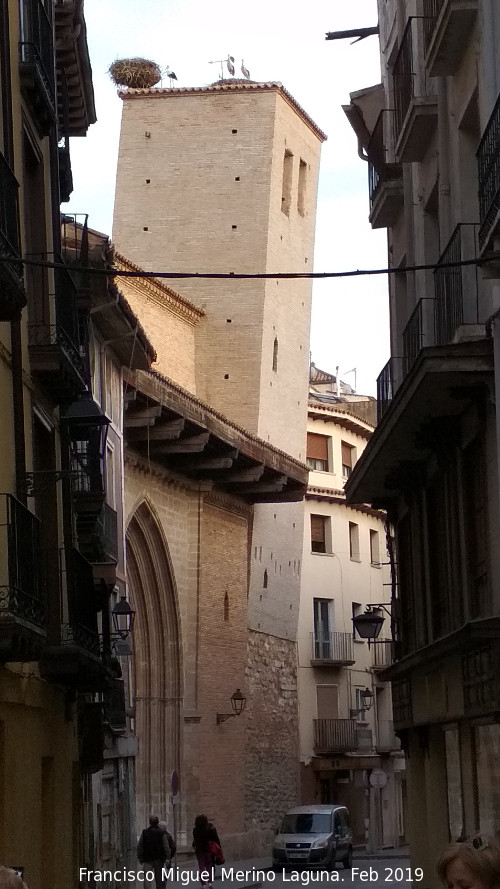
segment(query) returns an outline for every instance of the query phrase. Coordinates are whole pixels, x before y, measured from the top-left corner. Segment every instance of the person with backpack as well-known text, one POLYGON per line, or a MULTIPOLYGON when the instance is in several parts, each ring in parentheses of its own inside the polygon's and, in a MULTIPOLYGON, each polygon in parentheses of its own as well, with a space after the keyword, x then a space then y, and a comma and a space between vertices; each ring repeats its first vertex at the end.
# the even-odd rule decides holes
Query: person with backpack
POLYGON ((165 866, 167 861, 170 862, 171 852, 171 847, 168 838, 171 835, 161 830, 159 826, 159 820, 157 816, 152 815, 149 819, 149 827, 143 830, 140 837, 137 849, 137 856, 140 863, 150 865, 154 872, 156 889, 164 889, 165 885, 162 871, 165 866))

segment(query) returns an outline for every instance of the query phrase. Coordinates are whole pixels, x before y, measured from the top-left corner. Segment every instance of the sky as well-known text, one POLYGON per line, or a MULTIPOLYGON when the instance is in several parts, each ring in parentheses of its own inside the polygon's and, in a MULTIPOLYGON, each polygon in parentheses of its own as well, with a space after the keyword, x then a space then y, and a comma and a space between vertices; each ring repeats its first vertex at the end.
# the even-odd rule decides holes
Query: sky
MULTIPOLYGON (((122 104, 107 71, 116 58, 145 57, 176 73, 178 87, 204 86, 218 79, 221 67, 211 61, 234 56, 238 77, 242 60, 254 81, 280 81, 328 136, 322 148, 317 212, 314 272, 386 267, 386 230, 372 230, 368 222, 368 166, 357 155, 357 140, 341 107, 349 102, 349 93, 381 81, 377 37, 370 37, 353 44, 351 40, 325 41, 325 32, 372 26, 377 24, 376 0, 311 0, 304 5, 285 0, 253 0, 249 3, 222 0, 84 0, 98 122, 88 130, 87 137, 70 139, 74 192, 63 210, 69 213, 88 213, 90 227, 111 235, 116 169, 122 104)), ((363 394, 376 394, 376 378, 389 357, 387 278, 381 275, 373 278, 327 279, 314 282, 311 339, 311 358, 320 369, 334 373, 338 365, 343 379, 363 394)))

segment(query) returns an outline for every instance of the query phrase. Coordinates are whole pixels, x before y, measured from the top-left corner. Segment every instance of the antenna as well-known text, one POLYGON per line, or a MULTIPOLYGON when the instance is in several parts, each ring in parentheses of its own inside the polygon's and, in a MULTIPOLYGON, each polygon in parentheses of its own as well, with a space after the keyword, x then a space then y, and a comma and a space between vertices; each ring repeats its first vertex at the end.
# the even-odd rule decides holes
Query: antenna
POLYGON ((235 72, 234 63, 234 58, 232 55, 228 54, 227 58, 216 60, 209 61, 209 64, 220 64, 220 74, 219 79, 224 81, 224 64, 225 64, 230 75, 233 76, 235 72))
POLYGON ((342 376, 345 377, 345 375, 352 373, 354 374, 354 387, 353 387, 355 394, 357 389, 356 382, 357 368, 353 368, 349 370, 342 373, 342 376))

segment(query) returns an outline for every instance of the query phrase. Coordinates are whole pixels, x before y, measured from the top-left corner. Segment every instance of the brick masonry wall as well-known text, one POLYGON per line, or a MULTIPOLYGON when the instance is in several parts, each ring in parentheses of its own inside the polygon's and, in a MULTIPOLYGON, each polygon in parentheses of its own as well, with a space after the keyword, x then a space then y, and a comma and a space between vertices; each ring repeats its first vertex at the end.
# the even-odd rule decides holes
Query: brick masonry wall
MULTIPOLYGON (((128 457, 126 464, 125 487, 127 520, 131 520, 141 503, 148 502, 152 521, 158 524, 166 541, 174 589, 177 599, 181 673, 180 746, 181 808, 181 840, 189 843, 195 815, 202 811, 215 821, 223 836, 242 833, 244 822, 244 770, 246 713, 217 727, 216 712, 231 712, 230 698, 238 685, 246 694, 245 673, 247 657, 247 581, 250 508, 224 497, 206 496, 210 499, 198 501, 198 494, 175 480, 149 473, 128 457), (223 608, 226 589, 228 593, 228 612, 223 608)), ((143 652, 136 651, 137 669, 156 671, 154 664, 167 660, 167 650, 160 645, 171 646, 176 642, 164 626, 158 650, 152 635, 150 643, 150 663, 143 652)), ((166 746, 171 728, 167 724, 150 740, 139 737, 139 744, 150 745, 157 763, 170 762, 171 753, 166 746)), ((172 823, 168 788, 153 782, 156 796, 150 803, 172 823)), ((146 790, 138 786, 138 814, 142 822, 148 816, 146 790)), ((166 594, 153 581, 142 578, 152 597, 166 594)), ((154 553, 154 561, 160 563, 165 555, 158 551, 154 553)))
MULTIPOLYGON (((130 97, 124 101, 118 166, 113 237, 119 250, 141 266, 183 271, 231 272, 302 271, 311 269, 320 142, 317 136, 277 91, 243 91, 188 94, 174 91, 130 97), (284 149, 293 151, 292 200, 289 216, 281 211, 284 149), (297 208, 299 159, 308 163, 308 180, 303 214, 297 208)), ((309 349, 310 281, 238 281, 194 279, 182 282, 182 294, 206 311, 206 318, 196 331, 197 394, 239 424, 295 456, 304 456, 309 349), (278 370, 273 372, 273 346, 275 335, 279 343, 278 370)))
POLYGON ((247 685, 248 689, 245 779, 245 827, 263 831, 276 828, 287 809, 300 801, 300 784, 298 742, 297 681, 296 647, 294 643, 262 633, 249 631, 248 643, 247 685))
POLYGON ((196 395, 195 366, 195 323, 183 313, 181 308, 177 311, 170 303, 162 299, 159 292, 156 298, 152 287, 145 288, 141 283, 123 278, 119 282, 120 289, 139 319, 148 337, 151 341, 157 353, 157 360, 153 368, 192 393, 196 395))

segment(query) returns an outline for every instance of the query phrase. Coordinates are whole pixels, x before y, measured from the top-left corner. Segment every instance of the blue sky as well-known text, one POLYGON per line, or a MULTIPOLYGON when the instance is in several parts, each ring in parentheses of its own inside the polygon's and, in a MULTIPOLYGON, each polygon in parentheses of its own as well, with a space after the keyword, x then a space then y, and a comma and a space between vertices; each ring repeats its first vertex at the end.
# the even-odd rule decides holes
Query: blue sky
MULTIPOLYGON (((221 68, 208 62, 234 55, 238 74, 242 58, 254 81, 280 80, 328 136, 322 152, 316 233, 315 272, 386 266, 386 230, 372 231, 368 221, 367 165, 358 158, 356 139, 340 106, 349 102, 349 93, 380 81, 378 39, 373 36, 351 46, 351 41, 326 41, 324 32, 376 25, 376 0, 355 0, 349 4, 336 0, 312 0, 307 4, 294 4, 287 0, 254 0, 245 4, 232 0, 133 0, 84 0, 98 120, 85 139, 70 140, 75 189, 69 204, 62 205, 65 211, 88 213, 91 227, 111 234, 121 103, 106 71, 115 59, 142 55, 176 72, 179 86, 201 86, 217 80, 221 68)), ((339 364, 341 373, 357 367, 357 391, 375 395, 375 379, 389 356, 387 285, 385 277, 317 281, 314 285, 311 342, 312 359, 320 367, 332 373, 339 364)), ((353 385, 354 374, 347 374, 346 381, 353 385)))

